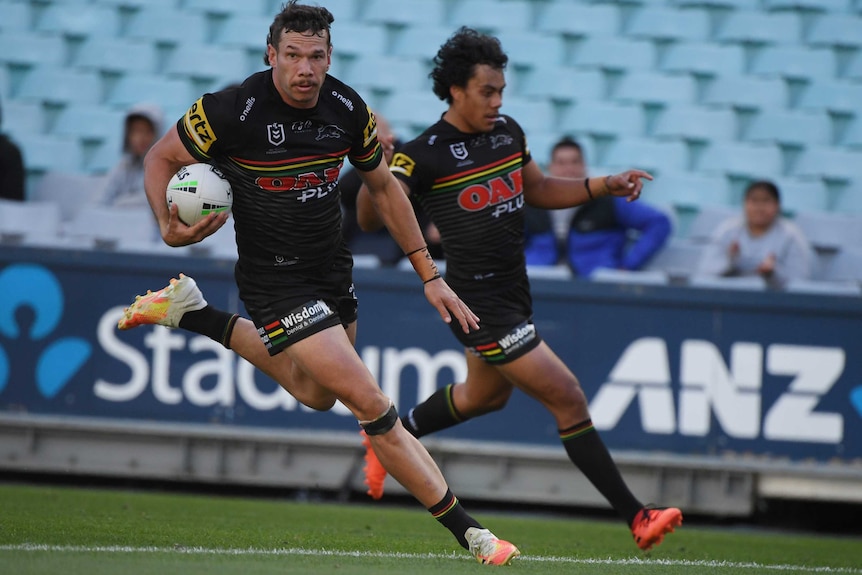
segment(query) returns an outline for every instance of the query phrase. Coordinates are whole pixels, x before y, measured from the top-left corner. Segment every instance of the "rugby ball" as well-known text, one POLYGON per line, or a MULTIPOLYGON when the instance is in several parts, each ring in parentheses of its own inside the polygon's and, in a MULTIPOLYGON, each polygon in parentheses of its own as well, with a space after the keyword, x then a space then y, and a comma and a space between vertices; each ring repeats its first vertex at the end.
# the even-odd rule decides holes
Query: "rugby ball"
POLYGON ((233 198, 231 185, 220 170, 203 162, 182 167, 171 179, 166 190, 166 198, 169 210, 172 204, 177 204, 179 217, 185 224, 192 226, 212 213, 229 212, 232 207, 233 198))

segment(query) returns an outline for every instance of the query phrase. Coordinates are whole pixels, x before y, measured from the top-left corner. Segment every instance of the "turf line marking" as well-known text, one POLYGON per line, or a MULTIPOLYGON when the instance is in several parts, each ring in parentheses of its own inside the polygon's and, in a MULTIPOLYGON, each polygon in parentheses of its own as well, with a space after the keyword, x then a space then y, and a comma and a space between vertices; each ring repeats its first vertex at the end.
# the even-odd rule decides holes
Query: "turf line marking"
MULTIPOLYGON (((187 547, 163 547, 147 546, 143 547, 121 546, 75 546, 32 544, 18 544, 16 545, 0 545, 0 551, 55 552, 88 553, 115 553, 120 554, 143 553, 159 553, 197 555, 256 556, 330 556, 334 557, 414 559, 472 559, 464 553, 428 553, 422 554, 410 553, 332 550, 322 549, 288 548, 278 549, 255 549, 187 547)), ((741 562, 710 560, 647 559, 639 558, 612 559, 580 558, 541 556, 521 556, 516 561, 548 563, 595 565, 640 566, 669 566, 771 570, 776 571, 803 571, 811 573, 846 574, 862 574, 862 569, 821 566, 809 566, 782 564, 765 564, 754 562, 741 562)))

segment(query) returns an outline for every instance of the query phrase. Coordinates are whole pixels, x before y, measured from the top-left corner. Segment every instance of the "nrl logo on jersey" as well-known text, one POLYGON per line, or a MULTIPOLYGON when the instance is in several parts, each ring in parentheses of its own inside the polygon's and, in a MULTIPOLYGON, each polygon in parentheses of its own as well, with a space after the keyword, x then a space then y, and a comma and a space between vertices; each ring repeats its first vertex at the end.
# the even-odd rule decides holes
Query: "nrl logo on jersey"
POLYGON ((268 140, 272 145, 277 146, 281 144, 285 141, 285 129, 283 124, 279 123, 268 124, 267 127, 268 140))
POLYGON ((452 154, 455 158, 459 160, 465 160, 468 156, 468 151, 465 142, 457 142, 459 143, 450 144, 450 150, 452 154))

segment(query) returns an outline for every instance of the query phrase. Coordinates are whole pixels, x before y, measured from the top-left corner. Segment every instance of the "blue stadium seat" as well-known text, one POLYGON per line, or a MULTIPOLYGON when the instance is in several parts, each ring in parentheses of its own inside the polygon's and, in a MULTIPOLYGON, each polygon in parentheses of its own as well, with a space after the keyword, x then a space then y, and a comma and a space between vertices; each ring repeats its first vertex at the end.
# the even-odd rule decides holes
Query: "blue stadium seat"
POLYGON ((600 159, 603 166, 621 170, 626 169, 638 169, 645 170, 659 176, 666 172, 678 173, 688 169, 688 153, 686 145, 680 141, 661 141, 628 137, 615 140, 609 147, 604 157, 600 159))
POLYGON ((25 168, 28 172, 42 173, 52 171, 78 172, 82 167, 82 154, 78 141, 72 138, 62 137, 55 135, 44 135, 38 134, 23 135, 18 134, 15 139, 21 149, 24 160, 25 168))
POLYGON ((778 186, 781 194, 781 204, 783 212, 796 214, 807 211, 821 212, 828 210, 829 196, 826 184, 820 179, 812 179, 774 178, 773 182, 778 186))
POLYGON ((749 179, 772 178, 781 175, 783 168, 783 159, 779 146, 768 144, 728 143, 711 143, 703 152, 699 160, 698 169, 707 172, 720 173, 749 179))
MULTIPOLYGON (((271 16, 265 16, 246 14, 238 14, 232 16, 224 21, 216 38, 218 44, 226 46, 237 46, 256 51, 261 62, 266 48, 266 38, 273 19, 271 16)), ((338 40, 337 30, 341 23, 334 23, 333 28, 333 38, 337 48, 338 40)))
POLYGON ((833 13, 835 14, 821 14, 811 19, 809 26, 806 40, 808 44, 815 46, 840 47, 862 47, 862 18, 849 16, 845 14, 833 13))
POLYGON ((711 175, 693 172, 664 170, 655 180, 645 185, 642 198, 652 204, 667 205, 678 207, 700 209, 705 206, 720 204, 725 204, 729 202, 729 186, 726 178, 720 175, 711 175))
POLYGON ((333 53, 339 56, 354 56, 362 54, 375 55, 382 55, 386 53, 387 43, 387 32, 383 25, 370 23, 342 22, 337 21, 332 25, 333 53))
POLYGON ((839 251, 851 248, 857 248, 862 245, 862 218, 858 215, 808 211, 797 213, 793 220, 812 245, 820 251, 839 251))
POLYGON ((657 40, 688 40, 699 41, 710 37, 710 17, 708 11, 696 8, 688 9, 676 9, 669 7, 645 7, 633 11, 627 18, 625 32, 630 37, 657 40))
POLYGON ((74 241, 86 243, 95 248, 110 249, 115 249, 119 242, 134 242, 155 243, 157 230, 152 213, 149 208, 116 208, 97 205, 86 205, 81 207, 75 217, 65 225, 65 234, 74 241))
POLYGON ((21 202, 1 201, 0 206, 0 243, 20 244, 25 245, 55 245, 58 241, 58 231, 60 227, 60 210, 58 205, 52 202, 43 202, 31 201, 21 202))
POLYGON ((199 44, 208 43, 211 39, 207 37, 208 28, 204 14, 189 12, 179 12, 175 9, 146 5, 131 14, 127 27, 127 35, 132 38, 141 39, 162 44, 173 45, 195 43, 199 44))
POLYGON ((269 15, 271 22, 273 14, 269 14, 269 0, 243 0, 241 3, 234 0, 182 0, 182 10, 187 13, 199 13, 219 17, 230 17, 241 14, 260 15, 269 15))
POLYGON ((657 55, 655 46, 652 42, 641 40, 633 40, 593 36, 584 39, 579 42, 570 63, 577 66, 596 67, 608 70, 636 70, 651 69, 655 67, 657 55))
POLYGON ((852 247, 845 247, 833 255, 828 256, 822 271, 823 279, 830 281, 841 281, 862 282, 862 244, 857 244, 852 247))
POLYGON ((16 97, 23 100, 35 100, 43 103, 62 104, 98 104, 102 98, 102 88, 99 76, 94 72, 80 71, 49 65, 38 65, 27 71, 21 80, 16 97))
POLYGON ((851 181, 859 178, 859 168, 862 164, 862 150, 853 150, 822 146, 811 146, 802 151, 801 155, 792 170, 793 175, 801 177, 821 177, 833 180, 844 180, 851 181))
POLYGON ((380 90, 387 92, 405 90, 429 90, 431 83, 425 67, 421 61, 391 56, 386 56, 363 54, 355 57, 342 80, 362 93, 361 89, 380 90))
POLYGON ((718 277, 708 276, 693 275, 688 278, 688 286, 703 289, 726 290, 751 291, 765 291, 767 287, 765 280, 759 276, 718 277))
POLYGON ((531 68, 513 89, 519 96, 526 97, 549 98, 554 101, 563 102, 575 102, 583 100, 600 101, 606 96, 604 89, 604 76, 601 71, 593 69, 580 69, 564 66, 549 66, 542 63, 535 67, 531 68))
POLYGON ((36 102, 25 102, 13 100, 10 101, 4 100, 0 105, 2 105, 2 131, 12 135, 13 139, 19 136, 24 137, 40 134, 45 130, 47 124, 41 104, 36 102))
MULTIPOLYGON (((336 22, 340 21, 342 22, 355 21, 360 19, 362 9, 364 4, 364 0, 327 0, 318 4, 325 6, 333 15, 336 22)), ((269 10, 265 12, 270 16, 270 23, 275 15, 280 12, 284 0, 270 0, 270 5, 269 10)))
POLYGON ((751 8, 751 0, 668 0, 668 2, 674 5, 682 7, 702 7, 715 9, 717 8, 740 9, 751 8))
POLYGON ((668 72, 686 72, 703 76, 717 76, 728 77, 743 73, 745 68, 745 53, 743 47, 736 45, 723 46, 705 41, 693 41, 691 42, 676 42, 669 45, 664 52, 658 64, 659 69, 668 72))
POLYGON ((76 173, 48 172, 42 176, 34 187, 30 197, 33 201, 53 203, 59 207, 60 219, 65 222, 71 221, 82 207, 89 204, 93 201, 94 195, 99 193, 105 182, 105 176, 95 176, 76 173))
POLYGON ((829 116, 824 112, 787 111, 769 109, 761 112, 753 117, 742 136, 743 140, 753 142, 772 142, 785 145, 802 146, 829 144, 832 136, 832 129, 829 116))
POLYGON ((692 220, 687 230, 686 237, 691 241, 697 243, 704 243, 709 241, 718 226, 723 222, 733 217, 742 217, 742 213, 740 209, 725 205, 716 204, 701 207, 692 220))
POLYGON ((4 65, 0 65, 0 104, 10 98, 12 89, 11 86, 12 81, 11 81, 9 73, 4 65))
POLYGON ((854 115, 860 114, 860 102, 862 102, 862 84, 838 80, 833 81, 820 81, 809 84, 801 94, 798 107, 802 109, 824 110, 836 113, 854 115))
POLYGON ((116 36, 120 30, 120 15, 115 8, 108 6, 89 6, 83 9, 80 5, 56 3, 47 5, 40 14, 35 26, 38 31, 53 33, 58 33, 71 38, 86 38, 92 35, 96 35, 100 37, 109 37, 116 36))
POLYGON ((855 57, 849 62, 844 70, 839 72, 842 76, 844 78, 851 80, 862 80, 862 56, 858 52, 855 57))
POLYGON ((155 45, 149 42, 125 38, 115 38, 96 36, 91 36, 81 43, 77 50, 73 63, 78 68, 97 71, 117 75, 141 73, 148 74, 159 72, 157 51, 155 45), (122 53, 122 57, 117 56, 122 53))
POLYGON ((97 175, 105 174, 115 167, 121 157, 122 143, 119 136, 101 141, 91 155, 86 158, 84 163, 83 170, 86 173, 97 175))
POLYGON ((532 3, 528 0, 472 0, 453 3, 449 8, 448 22, 451 27, 468 26, 485 32, 498 33, 503 30, 514 29, 529 30, 533 21, 532 12, 532 3))
POLYGON ((93 0, 93 3, 98 5, 115 6, 127 10, 135 10, 147 6, 167 8, 176 8, 180 5, 180 0, 93 0))
POLYGON ((739 76, 727 76, 713 79, 708 87, 704 96, 704 103, 731 106, 736 108, 760 110, 767 109, 783 108, 787 106, 789 99, 787 86, 782 80, 775 78, 759 78, 739 76))
POLYGON ((52 132, 64 136, 70 136, 86 140, 98 140, 117 139, 123 131, 125 112, 98 105, 77 105, 73 104, 65 107, 58 113, 52 132))
POLYGON ((630 104, 618 104, 601 101, 592 101, 582 100, 568 107, 563 114, 559 128, 563 132, 573 132, 589 134, 595 136, 639 136, 643 134, 645 129, 644 111, 641 106, 630 104))
POLYGON ((665 106, 684 104, 693 104, 697 97, 696 80, 689 74, 667 74, 645 71, 632 71, 622 76, 610 97, 621 102, 649 103, 665 106))
POLYGON ((836 213, 842 213, 862 215, 862 187, 857 180, 839 194, 837 195, 833 209, 836 213))
POLYGON ((539 33, 532 31, 518 31, 509 30, 500 32, 497 36, 509 58, 509 66, 534 67, 540 62, 547 65, 554 65, 563 64, 565 59, 565 47, 562 38, 558 36, 539 33))
POLYGON ((406 27, 396 34, 393 41, 392 54, 396 56, 413 58, 422 60, 426 62, 431 62, 442 44, 456 31, 448 26, 423 26, 418 24, 406 27))
POLYGON ((522 127, 528 136, 533 133, 541 133, 553 130, 556 126, 553 106, 549 100, 526 99, 510 96, 503 98, 503 103, 500 112, 514 118, 522 127))
MULTIPOLYGON (((401 91, 389 100, 378 110, 393 126, 393 132, 396 126, 404 126, 412 133, 423 130, 438 121, 447 108, 446 104, 440 100, 430 91, 401 91)), ((396 131, 396 135, 401 139, 405 139, 405 134, 396 131)))
POLYGON ((538 16, 536 28, 540 31, 557 33, 565 36, 584 37, 594 35, 601 37, 613 37, 619 33, 621 25, 621 18, 618 6, 609 4, 594 5, 570 2, 563 0, 557 0, 545 6, 538 16))
POLYGON ((862 148, 862 115, 861 115, 851 122, 843 136, 841 143, 852 148, 862 148))
POLYGON ((750 10, 736 10, 729 13, 721 22, 715 36, 718 41, 747 44, 794 44, 800 42, 802 30, 802 20, 800 15, 788 12, 770 13, 754 9, 750 10))
POLYGON ((7 31, 17 33, 31 29, 31 6, 29 2, 7 2, 0 2, 0 31, 7 31))
POLYGON ((138 103, 147 102, 155 103, 164 109, 180 107, 186 108, 200 95, 192 92, 189 82, 183 79, 169 79, 162 76, 152 75, 128 75, 120 78, 107 98, 107 102, 109 105, 125 108, 138 103))
POLYGON ((209 90, 218 90, 238 79, 245 78, 250 71, 246 67, 246 58, 243 49, 235 48, 191 44, 177 46, 165 63, 162 72, 168 78, 188 79, 199 80, 210 83, 209 90))
POLYGON ((439 26, 445 24, 446 16, 446 6, 444 0, 414 0, 408 3, 401 0, 366 0, 361 7, 360 18, 365 22, 381 23, 398 26, 418 25, 427 26, 439 26))
POLYGON ((824 48, 809 48, 802 46, 766 46, 756 52, 751 61, 750 73, 760 76, 773 77, 807 81, 828 80, 836 76, 837 68, 837 63, 833 50, 824 48))
POLYGON ((16 31, 0 33, 0 64, 4 63, 22 66, 31 66, 41 64, 49 64, 60 65, 65 63, 66 53, 66 47, 63 40, 59 36, 38 35, 16 31))
POLYGON ((835 12, 842 13, 847 11, 848 5, 847 0, 763 0, 764 7, 770 10, 799 10, 805 12, 812 11, 835 12))
POLYGON ((702 257, 705 246, 700 243, 696 243, 684 238, 672 237, 662 249, 645 265, 644 269, 662 271, 672 280, 687 278, 695 272, 702 257))
POLYGON ((688 141, 699 142, 722 141, 730 141, 736 139, 736 117, 732 110, 725 108, 711 108, 695 106, 675 105, 664 108, 654 124, 652 136, 659 137, 681 138, 688 141))

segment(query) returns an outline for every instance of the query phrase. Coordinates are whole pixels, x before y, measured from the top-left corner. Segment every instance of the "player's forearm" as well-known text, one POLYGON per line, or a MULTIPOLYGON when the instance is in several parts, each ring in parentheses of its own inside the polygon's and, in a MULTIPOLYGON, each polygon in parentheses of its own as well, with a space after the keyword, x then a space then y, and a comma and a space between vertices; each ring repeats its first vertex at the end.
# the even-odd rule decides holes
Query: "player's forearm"
POLYGON ((168 184, 171 178, 183 164, 168 159, 159 155, 154 147, 146 156, 144 162, 144 185, 148 201, 161 229, 164 230, 168 223, 169 215, 165 193, 168 184))
POLYGON ((436 265, 428 252, 420 227, 416 219, 411 203, 398 184, 393 180, 394 186, 387 186, 386 191, 377 192, 376 203, 380 217, 392 236, 409 259, 417 274, 424 283, 440 277, 436 265))
POLYGON ((546 209, 557 209, 578 206, 609 193, 605 177, 598 177, 583 179, 564 178, 551 176, 546 176, 536 193, 525 192, 527 203, 533 206, 546 209))
POLYGON ((357 211, 357 220, 361 229, 366 232, 375 232, 385 225, 376 208, 366 185, 362 184, 357 195, 356 205, 357 211))

